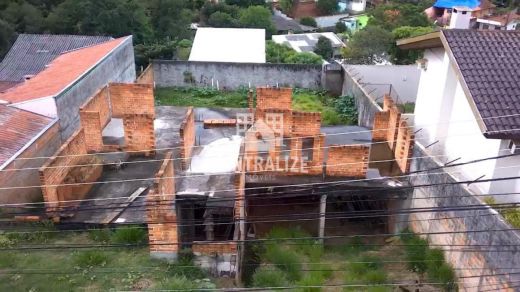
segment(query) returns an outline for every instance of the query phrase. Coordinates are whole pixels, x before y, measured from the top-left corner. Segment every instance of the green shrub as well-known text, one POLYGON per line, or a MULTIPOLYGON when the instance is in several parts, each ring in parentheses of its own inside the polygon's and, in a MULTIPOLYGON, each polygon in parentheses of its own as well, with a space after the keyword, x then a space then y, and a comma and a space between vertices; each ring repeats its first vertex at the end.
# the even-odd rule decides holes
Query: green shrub
POLYGON ((208 275, 200 268, 195 265, 193 261, 194 257, 193 253, 188 249, 184 249, 179 252, 177 261, 168 265, 167 270, 169 274, 176 276, 181 276, 190 279, 199 279, 204 278, 208 275))
MULTIPOLYGON (((322 285, 325 281, 325 279, 324 274, 320 271, 311 271, 311 272, 306 275, 306 276, 296 283, 297 286, 318 286, 322 285)), ((306 287, 298 289, 298 291, 307 292, 317 292, 321 291, 321 288, 317 287, 306 287)))
POLYGON ((77 253, 74 258, 74 261, 76 265, 83 268, 99 266, 103 266, 107 263, 108 259, 107 253, 102 251, 96 250, 90 250, 86 251, 82 251, 77 253))
POLYGON ((300 24, 308 26, 317 27, 317 25, 316 21, 313 17, 307 16, 306 17, 302 17, 299 22, 300 22, 300 24))
POLYGON ((422 273, 426 271, 427 267, 426 257, 428 249, 428 245, 427 241, 413 234, 409 231, 405 231, 401 236, 401 239, 405 245, 406 256, 408 263, 408 267, 413 271, 422 273))
POLYGON ((364 251, 370 250, 370 247, 366 245, 363 241, 361 237, 353 237, 350 241, 350 242, 337 248, 336 248, 342 255, 347 256, 356 255, 364 251))
POLYGON ((428 275, 431 280, 436 282, 443 283, 443 285, 446 291, 456 291, 456 286, 457 288, 455 274, 452 267, 450 266, 446 263, 442 263, 440 266, 433 268, 435 269, 428 270, 428 275))
POLYGON ((283 271, 287 273, 287 278, 292 281, 296 281, 301 278, 302 274, 301 256, 297 253, 289 249, 283 247, 275 243, 271 243, 266 246, 266 250, 264 256, 267 261, 276 265, 276 267, 283 271))
POLYGON ((285 286, 290 283, 284 275, 286 274, 276 268, 270 267, 264 267, 266 266, 258 268, 253 275, 253 287, 276 287, 285 286))
POLYGON ((141 244, 146 243, 148 238, 147 231, 143 228, 139 228, 139 226, 130 226, 126 227, 121 227, 116 229, 111 235, 111 241, 115 243, 122 244, 141 244))
POLYGON ((8 238, 4 243, 10 242, 11 244, 16 243, 23 243, 27 242, 32 243, 47 243, 50 239, 54 238, 57 233, 54 224, 49 220, 46 221, 44 221, 30 224, 32 231, 28 232, 22 232, 24 231, 19 232, 7 233, 4 235, 8 238))
POLYGON ((357 108, 355 102, 355 98, 351 96, 341 96, 336 100, 335 104, 335 108, 339 114, 342 119, 346 120, 350 124, 357 124, 357 120, 358 116, 357 108))

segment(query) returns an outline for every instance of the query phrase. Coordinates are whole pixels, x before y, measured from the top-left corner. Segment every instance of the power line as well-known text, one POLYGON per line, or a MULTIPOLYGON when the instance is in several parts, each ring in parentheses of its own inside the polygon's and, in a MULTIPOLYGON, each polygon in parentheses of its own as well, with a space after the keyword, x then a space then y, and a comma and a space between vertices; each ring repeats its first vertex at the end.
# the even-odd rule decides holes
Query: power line
MULTIPOLYGON (((19 157, 14 160, 23 160, 44 159, 56 157, 69 157, 78 156, 101 155, 106 155, 118 153, 137 153, 147 151, 158 151, 169 150, 182 149, 184 146, 179 146, 177 147, 151 148, 147 149, 136 150, 122 151, 116 151, 104 153, 102 152, 98 153, 76 154, 57 156, 24 157, 19 157)), ((478 118, 465 120, 451 121, 439 123, 424 124, 421 126, 430 126, 435 125, 456 123, 465 122, 472 122, 476 120, 482 120, 503 118, 508 117, 519 116, 520 114, 512 114, 504 115, 482 118, 478 118)), ((374 130, 361 130, 363 131, 358 131, 335 133, 325 134, 328 136, 349 135, 363 133, 372 133, 374 130)), ((407 127, 399 127, 386 128, 378 129, 378 131, 393 129, 401 129, 412 128, 416 127, 412 125, 407 127)), ((308 138, 312 138, 318 135, 308 135, 310 136, 289 137, 286 139, 308 138)), ((508 132, 514 130, 520 130, 520 129, 513 129, 492 131, 493 133, 508 132)), ((205 145, 194 145, 195 148, 207 146, 205 145)), ((273 141, 277 139, 266 139, 262 141, 273 141)), ((474 134, 482 134, 480 131, 474 134)), ((465 135, 455 135, 458 136, 467 136, 465 135)), ((380 143, 387 143, 386 142, 377 142, 380 143)))

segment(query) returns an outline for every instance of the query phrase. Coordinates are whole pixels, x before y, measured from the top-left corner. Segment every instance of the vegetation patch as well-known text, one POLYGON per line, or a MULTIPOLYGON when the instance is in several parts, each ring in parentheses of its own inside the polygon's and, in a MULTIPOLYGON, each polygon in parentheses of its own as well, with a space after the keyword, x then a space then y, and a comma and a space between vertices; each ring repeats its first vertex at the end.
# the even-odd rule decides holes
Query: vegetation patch
MULTIPOLYGON (((188 106, 217 108, 221 107, 238 108, 243 108, 247 107, 247 99, 248 89, 244 87, 237 90, 230 91, 218 90, 211 88, 187 88, 173 87, 171 88, 160 88, 156 89, 156 101, 158 105, 188 106)), ((334 97, 321 90, 312 90, 295 88, 293 91, 293 109, 302 111, 313 112, 322 112, 322 125, 336 125, 357 124, 357 111, 356 106, 352 97, 334 97)))
MULTIPOLYGON (((510 225, 515 228, 520 228, 520 208, 519 208, 514 204, 510 204, 512 205, 507 205, 497 210, 510 225)), ((497 204, 496 200, 492 197, 485 197, 484 202, 492 207, 493 207, 493 205, 497 204)))

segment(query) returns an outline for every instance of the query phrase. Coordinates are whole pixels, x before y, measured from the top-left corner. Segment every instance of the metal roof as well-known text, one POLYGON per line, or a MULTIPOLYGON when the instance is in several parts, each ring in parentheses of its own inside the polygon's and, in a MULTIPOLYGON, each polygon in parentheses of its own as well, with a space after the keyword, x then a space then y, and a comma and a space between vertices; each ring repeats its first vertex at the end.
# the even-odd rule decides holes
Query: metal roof
POLYGON ((61 54, 68 51, 77 49, 101 43, 111 40, 111 37, 101 36, 62 35, 28 34, 20 34, 8 53, 0 64, 0 81, 5 81, 18 82, 23 81, 25 76, 29 76, 37 74, 45 68, 45 66, 61 54))

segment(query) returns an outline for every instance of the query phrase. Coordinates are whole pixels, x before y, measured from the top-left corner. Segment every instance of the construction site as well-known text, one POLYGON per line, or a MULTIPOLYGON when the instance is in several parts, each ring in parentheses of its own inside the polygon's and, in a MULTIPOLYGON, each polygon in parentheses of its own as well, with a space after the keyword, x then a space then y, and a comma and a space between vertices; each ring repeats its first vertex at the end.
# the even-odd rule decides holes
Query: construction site
POLYGON ((180 250, 189 248, 196 257, 197 264, 211 271, 214 276, 240 277, 245 241, 264 237, 275 226, 298 227, 327 244, 327 237, 353 234, 369 230, 373 233, 398 231, 398 215, 389 215, 391 210, 402 208, 408 197, 398 176, 409 172, 414 137, 390 97, 384 97, 384 111, 377 114, 373 130, 357 126, 321 126, 321 113, 296 111, 291 108, 292 88, 260 87, 248 92, 248 109, 213 109, 154 105, 154 87, 146 73, 135 83, 109 83, 88 100, 79 110, 81 126, 39 170, 45 205, 45 215, 63 228, 141 224, 147 226, 150 253, 152 257, 175 261, 180 250))

